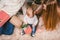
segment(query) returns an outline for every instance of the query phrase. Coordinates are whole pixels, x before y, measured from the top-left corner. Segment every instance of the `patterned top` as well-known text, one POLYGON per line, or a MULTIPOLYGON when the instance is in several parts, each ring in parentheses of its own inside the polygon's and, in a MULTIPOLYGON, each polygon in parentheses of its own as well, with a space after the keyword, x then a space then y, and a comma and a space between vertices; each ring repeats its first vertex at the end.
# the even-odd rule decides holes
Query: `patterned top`
POLYGON ((26 15, 25 17, 24 15, 24 22, 30 24, 34 24, 32 25, 36 26, 38 22, 37 16, 35 14, 34 17, 31 18, 26 15))
POLYGON ((0 10, 3 10, 4 11, 11 16, 15 15, 23 5, 25 1, 26 0, 0 0, 0 10))

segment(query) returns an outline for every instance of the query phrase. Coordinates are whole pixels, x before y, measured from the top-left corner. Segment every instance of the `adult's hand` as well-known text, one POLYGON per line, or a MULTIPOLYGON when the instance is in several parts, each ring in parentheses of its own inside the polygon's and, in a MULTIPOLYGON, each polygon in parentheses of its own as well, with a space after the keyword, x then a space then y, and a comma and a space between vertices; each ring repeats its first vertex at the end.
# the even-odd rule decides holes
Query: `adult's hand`
POLYGON ((22 22, 17 16, 13 16, 10 21, 15 27, 20 28, 22 24, 22 22))
POLYGON ((34 14, 37 14, 41 12, 43 6, 42 5, 38 5, 40 6, 34 11, 34 14))

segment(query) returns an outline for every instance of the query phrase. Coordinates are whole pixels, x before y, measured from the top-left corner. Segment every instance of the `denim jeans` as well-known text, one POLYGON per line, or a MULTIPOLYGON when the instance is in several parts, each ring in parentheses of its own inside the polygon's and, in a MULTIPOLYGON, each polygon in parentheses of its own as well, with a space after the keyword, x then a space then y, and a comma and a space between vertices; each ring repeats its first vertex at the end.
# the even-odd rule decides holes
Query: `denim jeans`
POLYGON ((7 22, 1 27, 0 28, 0 34, 11 35, 13 33, 14 29, 14 25, 12 24, 8 21, 9 22, 7 22))
POLYGON ((29 25, 30 25, 30 26, 32 29, 32 33, 30 34, 35 34, 36 30, 36 27, 33 27, 32 24, 27 24, 29 25))

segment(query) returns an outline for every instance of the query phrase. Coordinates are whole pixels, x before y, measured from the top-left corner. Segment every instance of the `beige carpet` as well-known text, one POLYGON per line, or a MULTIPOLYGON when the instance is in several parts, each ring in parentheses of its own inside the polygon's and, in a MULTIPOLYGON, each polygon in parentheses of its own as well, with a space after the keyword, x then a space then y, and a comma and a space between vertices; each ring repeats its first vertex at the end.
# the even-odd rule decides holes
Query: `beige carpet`
POLYGON ((31 37, 30 34, 26 34, 22 36, 20 33, 21 31, 21 29, 15 28, 14 33, 11 35, 2 35, 0 36, 0 40, 60 40, 60 28, 56 29, 58 30, 51 31, 47 31, 45 30, 43 31, 39 30, 41 29, 37 30, 35 37, 31 37))

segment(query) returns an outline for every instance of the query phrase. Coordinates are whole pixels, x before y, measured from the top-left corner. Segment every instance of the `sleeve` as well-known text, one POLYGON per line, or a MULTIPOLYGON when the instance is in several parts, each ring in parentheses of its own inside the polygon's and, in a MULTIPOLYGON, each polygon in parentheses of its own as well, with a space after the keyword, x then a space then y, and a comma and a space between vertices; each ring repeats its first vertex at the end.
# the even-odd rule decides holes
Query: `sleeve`
POLYGON ((23 14, 24 15, 26 15, 26 3, 22 6, 23 14))
POLYGON ((19 8, 20 10, 23 5, 25 1, 26 0, 17 0, 19 1, 15 0, 17 1, 9 0, 11 1, 7 0, 5 1, 5 5, 7 5, 1 10, 5 11, 8 15, 9 13, 10 17, 16 14, 19 10, 19 8))
POLYGON ((0 11, 0 27, 1 27, 8 21, 10 17, 6 12, 2 11, 0 11))
POLYGON ((0 0, 0 11, 4 6, 4 2, 3 4, 2 0, 0 0))

